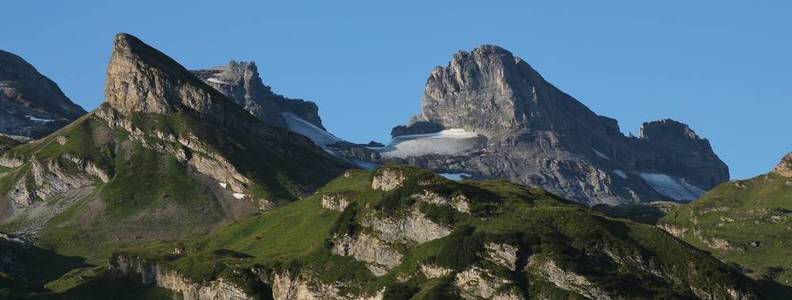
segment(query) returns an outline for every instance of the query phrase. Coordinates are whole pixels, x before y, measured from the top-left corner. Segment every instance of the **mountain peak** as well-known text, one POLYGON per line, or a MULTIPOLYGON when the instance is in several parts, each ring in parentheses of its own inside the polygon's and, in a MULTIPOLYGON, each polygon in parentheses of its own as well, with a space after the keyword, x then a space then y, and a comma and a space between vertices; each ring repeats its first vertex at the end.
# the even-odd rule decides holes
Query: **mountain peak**
POLYGON ((782 159, 779 163, 773 170, 773 172, 786 177, 792 177, 792 151, 782 158, 782 159))
POLYGON ((669 139, 681 139, 679 138, 694 140, 700 139, 700 137, 686 124, 670 119, 656 120, 658 121, 645 122, 641 125, 639 134, 641 138, 666 140, 669 139))
POLYGON ((195 114, 222 124, 245 122, 244 116, 248 115, 224 95, 202 81, 170 57, 129 34, 120 33, 115 36, 111 58, 108 66, 105 90, 106 101, 114 108, 125 114, 136 112, 166 114, 178 112, 186 112, 195 114))
POLYGON ((525 126, 527 109, 531 106, 526 101, 531 99, 531 90, 546 90, 552 88, 531 66, 501 47, 490 45, 483 45, 471 51, 459 51, 455 53, 447 66, 435 68, 427 80, 422 101, 422 111, 412 121, 434 123, 446 128, 463 128, 487 135, 498 135, 525 126))
MULTIPOLYGON (((562 91, 543 78, 533 67, 507 50, 494 45, 483 45, 472 50, 456 52, 446 67, 436 67, 427 79, 420 112, 405 125, 393 128, 392 137, 431 133, 455 129, 480 135, 487 139, 484 144, 472 143, 460 147, 459 138, 435 148, 456 149, 452 154, 436 151, 418 158, 406 156, 399 158, 423 167, 434 168, 437 172, 458 171, 482 177, 506 178, 524 185, 538 185, 568 198, 590 203, 621 203, 672 199, 687 200, 697 197, 700 192, 728 179, 728 167, 714 154, 708 140, 701 138, 685 124, 668 119, 644 123, 641 130, 641 138, 626 137, 621 132, 616 120, 596 114, 578 100, 562 91), (656 178, 668 178, 677 183, 673 189, 668 189, 656 178)), ((414 141, 406 145, 415 145, 420 142, 414 141)))
POLYGON ((258 72, 257 65, 253 62, 231 60, 228 64, 200 70, 191 70, 193 74, 218 91, 230 98, 255 117, 271 125, 282 127, 288 127, 287 123, 283 116, 284 113, 290 113, 323 130, 321 119, 318 114, 318 108, 315 103, 298 99, 292 99, 274 93, 270 87, 264 84, 258 72))

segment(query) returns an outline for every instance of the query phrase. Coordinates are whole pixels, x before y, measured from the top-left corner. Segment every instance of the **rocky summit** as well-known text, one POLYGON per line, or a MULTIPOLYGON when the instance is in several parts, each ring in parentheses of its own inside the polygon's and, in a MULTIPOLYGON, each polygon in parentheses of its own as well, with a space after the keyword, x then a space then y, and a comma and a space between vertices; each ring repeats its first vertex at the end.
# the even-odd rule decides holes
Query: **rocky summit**
POLYGON ((272 125, 288 128, 288 117, 297 117, 323 130, 324 128, 318 113, 318 106, 313 102, 296 99, 291 99, 274 93, 271 88, 263 83, 260 77, 257 66, 254 62, 241 62, 231 61, 228 65, 200 70, 192 70, 194 74, 216 89, 232 99, 247 111, 261 120, 272 125))
POLYGON ((86 113, 81 107, 71 102, 54 82, 38 72, 35 68, 20 57, 14 54, 0 50, 0 104, 3 108, 0 112, 0 133, 12 136, 17 136, 31 138, 38 138, 46 135, 69 123, 86 113))
POLYGON ((728 167, 714 154, 708 141, 700 137, 685 124, 672 120, 663 120, 643 123, 638 137, 622 134, 616 120, 596 114, 574 98, 549 83, 524 60, 497 46, 486 45, 469 52, 457 52, 446 67, 437 67, 429 74, 421 104, 421 112, 410 120, 408 125, 393 128, 394 139, 391 145, 373 150, 379 154, 379 161, 395 161, 424 167, 453 176, 468 178, 502 178, 522 184, 539 186, 570 199, 589 204, 618 204, 666 200, 687 201, 695 199, 705 191, 729 179, 728 167))

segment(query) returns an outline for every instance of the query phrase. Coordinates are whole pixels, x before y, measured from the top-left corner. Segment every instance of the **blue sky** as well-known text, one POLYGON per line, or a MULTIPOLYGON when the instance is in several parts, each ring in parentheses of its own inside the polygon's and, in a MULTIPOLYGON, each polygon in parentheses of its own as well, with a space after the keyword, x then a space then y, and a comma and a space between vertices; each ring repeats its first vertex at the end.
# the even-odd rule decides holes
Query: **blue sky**
POLYGON ((689 124, 698 134, 709 139, 718 155, 730 166, 732 178, 746 178, 768 171, 792 145, 792 1, 639 1, 278 1, 174 1, 11 1, 4 3, 0 27, 0 48, 20 55, 57 83, 70 98, 90 111, 103 100, 103 81, 113 35, 117 32, 130 32, 192 69, 223 64, 232 59, 256 61, 264 81, 280 94, 317 102, 326 127, 337 135, 357 142, 386 141, 391 127, 405 122, 419 110, 424 83, 432 67, 446 64, 456 50, 469 50, 481 44, 499 44, 533 65, 544 77, 597 112, 618 120, 623 132, 637 132, 640 122, 670 117, 689 124))

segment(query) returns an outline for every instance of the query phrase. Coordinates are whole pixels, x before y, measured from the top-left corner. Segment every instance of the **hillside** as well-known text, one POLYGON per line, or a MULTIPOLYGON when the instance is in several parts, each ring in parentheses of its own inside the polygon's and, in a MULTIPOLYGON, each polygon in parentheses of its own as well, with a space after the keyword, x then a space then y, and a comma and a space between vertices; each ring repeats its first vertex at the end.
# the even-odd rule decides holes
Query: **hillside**
POLYGON ((373 171, 350 170, 309 197, 260 215, 234 222, 211 233, 176 242, 159 242, 131 247, 115 253, 109 264, 115 273, 180 292, 187 298, 210 297, 219 293, 245 299, 255 297, 281 299, 423 299, 484 298, 505 299, 590 298, 605 299, 628 298, 677 298, 755 299, 759 293, 754 283, 727 265, 651 226, 608 217, 535 188, 528 188, 500 181, 451 181, 418 168, 389 165, 373 171))
POLYGON ((108 67, 105 104, 47 137, 7 150, 0 159, 0 230, 15 233, 61 255, 82 257, 92 264, 102 263, 117 245, 151 240, 175 238, 206 231, 230 220, 264 211, 307 195, 341 173, 348 166, 329 155, 304 137, 261 122, 223 95, 204 83, 167 56, 130 35, 120 33, 114 40, 112 57, 108 67))
POLYGON ((740 266, 748 274, 754 277, 772 279, 788 286, 792 285, 792 230, 792 164, 792 154, 785 157, 772 172, 746 180, 740 180, 724 183, 705 194, 702 198, 675 210, 659 221, 661 227, 678 237, 698 247, 711 252, 717 257, 740 266))

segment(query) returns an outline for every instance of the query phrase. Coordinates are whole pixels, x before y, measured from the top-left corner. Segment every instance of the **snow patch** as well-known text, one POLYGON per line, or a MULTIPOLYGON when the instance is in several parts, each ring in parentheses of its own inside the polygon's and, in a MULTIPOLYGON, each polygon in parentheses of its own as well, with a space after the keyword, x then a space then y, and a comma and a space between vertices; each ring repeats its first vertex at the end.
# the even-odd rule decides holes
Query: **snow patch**
POLYGON ((448 129, 435 133, 406 135, 395 137, 390 144, 379 150, 384 158, 402 158, 414 156, 419 156, 431 154, 448 155, 458 155, 474 149, 479 145, 479 134, 461 129, 448 129))
POLYGON ((343 140, 326 131, 295 115, 290 113, 282 113, 283 116, 289 129, 294 132, 304 136, 308 138, 320 147, 325 147, 332 144, 343 141, 343 140))
POLYGON ((623 179, 625 179, 627 178, 627 174, 623 171, 619 169, 617 169, 613 171, 615 174, 623 179))
POLYGON ((695 200, 705 193, 705 191, 697 187, 686 182, 685 179, 671 176, 665 174, 639 173, 639 176, 656 191, 663 195, 678 201, 684 201, 695 200))
POLYGON ((233 193, 233 197, 237 199, 244 199, 246 195, 242 193, 233 193))
POLYGON ((472 175, 465 173, 441 173, 437 175, 439 175, 444 177, 450 180, 458 181, 472 178, 472 175))
POLYGON ((225 189, 225 187, 226 189, 228 184, 224 182, 220 182, 219 185, 223 188, 225 189))
POLYGON ((206 80, 209 82, 228 85, 232 84, 218 79, 216 78, 211 77, 206 80))
POLYGON ((597 150, 592 148, 592 149, 595 153, 595 154, 601 158, 608 160, 609 160, 609 157, 608 157, 604 154, 601 152, 597 150))
POLYGON ((50 119, 46 119, 34 117, 35 116, 26 115, 27 118, 32 121, 39 122, 47 123, 48 122, 52 122, 55 120, 50 119))

